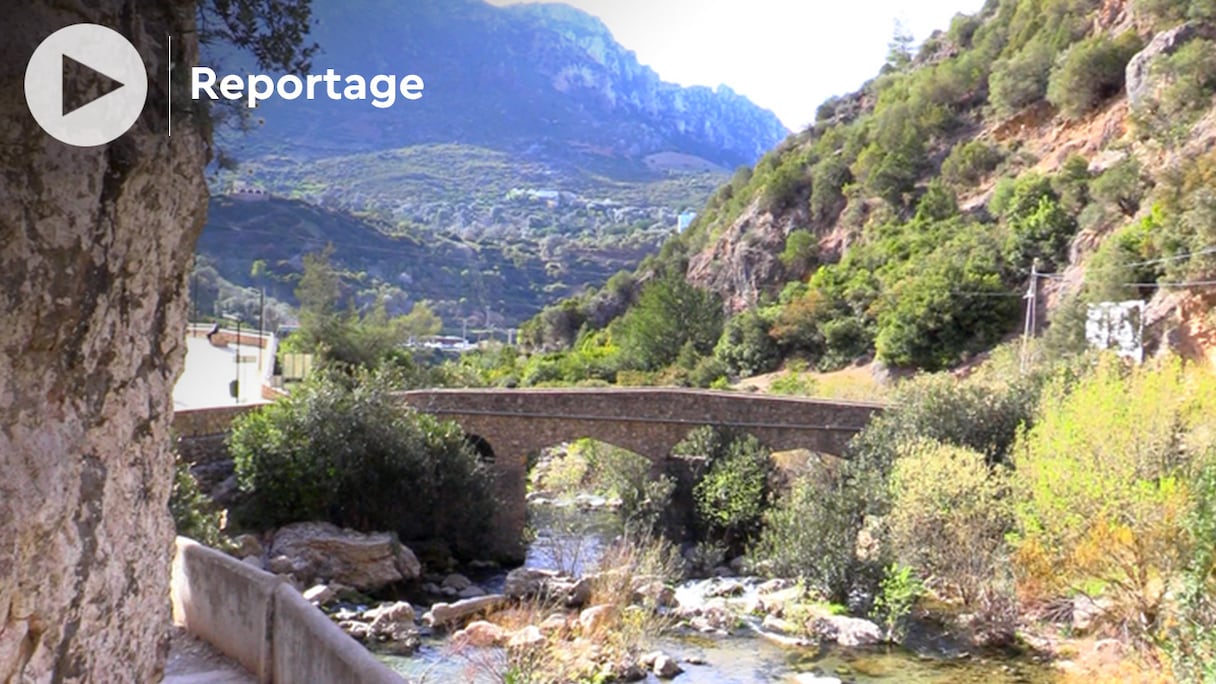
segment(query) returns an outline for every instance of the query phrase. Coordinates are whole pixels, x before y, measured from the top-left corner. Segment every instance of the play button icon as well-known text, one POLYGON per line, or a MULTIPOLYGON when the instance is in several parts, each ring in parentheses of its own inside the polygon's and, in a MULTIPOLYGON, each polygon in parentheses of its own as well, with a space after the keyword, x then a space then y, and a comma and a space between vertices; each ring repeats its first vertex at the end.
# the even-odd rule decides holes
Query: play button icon
POLYGON ((125 133, 142 113, 146 99, 148 82, 144 63, 137 50, 120 34, 104 26, 82 23, 60 29, 44 40, 34 52, 27 67, 24 86, 28 107, 35 120, 49 134, 62 142, 75 146, 90 147, 108 143, 125 133))

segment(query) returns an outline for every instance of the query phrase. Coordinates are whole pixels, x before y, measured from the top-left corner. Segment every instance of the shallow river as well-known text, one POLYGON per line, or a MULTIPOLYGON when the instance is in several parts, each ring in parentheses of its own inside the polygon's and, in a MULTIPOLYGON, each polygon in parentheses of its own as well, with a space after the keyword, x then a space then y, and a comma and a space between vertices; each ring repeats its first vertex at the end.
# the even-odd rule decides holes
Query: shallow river
MULTIPOLYGON (((795 674, 810 673, 859 684, 875 682, 1021 684, 1037 684, 1055 681, 1052 669, 1025 658, 958 656, 927 642, 916 651, 900 647, 857 649, 781 647, 745 632, 724 639, 697 635, 665 637, 653 646, 681 660, 685 672, 672 681, 678 684, 744 684, 793 681, 795 674), (684 664, 687 657, 704 664, 684 664)), ((616 533, 614 518, 608 513, 579 513, 548 508, 529 511, 537 539, 530 545, 526 563, 529 567, 586 570, 593 568, 600 551, 616 533), (581 541, 576 542, 569 537, 581 533, 581 541)), ((493 672, 502 665, 503 653, 494 649, 467 654, 454 654, 443 639, 429 638, 414 657, 378 656, 412 682, 476 684, 502 682, 493 672)), ((488 591, 500 590, 503 574, 479 581, 488 591)), ((698 591, 696 582, 683 585, 679 593, 698 591)), ((659 682, 652 675, 647 682, 659 682)))

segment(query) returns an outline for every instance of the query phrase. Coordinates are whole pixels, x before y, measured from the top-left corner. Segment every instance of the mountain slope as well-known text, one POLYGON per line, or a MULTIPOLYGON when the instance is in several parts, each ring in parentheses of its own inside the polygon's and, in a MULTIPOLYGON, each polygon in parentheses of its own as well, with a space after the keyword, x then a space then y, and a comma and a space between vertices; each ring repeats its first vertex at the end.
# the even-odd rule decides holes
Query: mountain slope
POLYGON ((331 67, 343 74, 418 74, 426 83, 423 98, 410 102, 399 99, 391 109, 376 109, 367 102, 334 102, 321 98, 308 103, 269 100, 258 112, 265 122, 259 138, 292 154, 312 157, 453 141, 563 160, 582 152, 638 160, 656 152, 675 151, 696 155, 725 168, 751 163, 788 133, 773 114, 726 89, 684 88, 664 82, 616 42, 601 21, 565 5, 527 5, 498 8, 477 0, 358 0, 354 2, 314 1, 312 37, 323 50, 313 61, 315 73, 331 67))
MULTIPOLYGON (((655 244, 644 241, 623 242, 614 247, 592 246, 559 238, 544 241, 537 250, 532 243, 515 240, 486 240, 472 242, 422 231, 390 236, 380 227, 356 217, 296 201, 279 199, 243 200, 223 197, 211 199, 207 223, 196 246, 198 254, 229 282, 267 287, 267 295, 291 303, 302 267, 302 255, 334 246, 331 262, 344 274, 348 292, 362 306, 378 300, 386 303, 390 314, 405 314, 417 301, 429 301, 451 329, 459 330, 462 319, 476 326, 512 327, 538 311, 542 302, 576 292, 589 284, 599 284, 618 271, 635 265, 655 244), (264 261, 264 271, 256 277, 251 274, 251 263, 264 261)), ((208 311, 213 293, 198 293, 202 311, 208 311)))
POLYGON ((1051 344, 1083 346, 1085 304, 1109 300, 1146 299, 1150 338, 1206 340, 1209 324, 1186 313, 1209 310, 1216 247, 1210 184, 1215 176, 1216 8, 1207 2, 1100 0, 992 0, 978 16, 960 16, 912 55, 895 55, 881 74, 854 94, 825 102, 814 126, 790 138, 715 193, 690 230, 665 244, 662 257, 644 265, 640 276, 677 269, 695 286, 711 290, 739 317, 727 325, 720 350, 741 343, 776 347, 766 364, 796 354, 827 368, 874 355, 889 365, 933 369, 952 366, 1021 330, 1023 297, 1034 278, 1041 307, 1052 314, 1051 344))

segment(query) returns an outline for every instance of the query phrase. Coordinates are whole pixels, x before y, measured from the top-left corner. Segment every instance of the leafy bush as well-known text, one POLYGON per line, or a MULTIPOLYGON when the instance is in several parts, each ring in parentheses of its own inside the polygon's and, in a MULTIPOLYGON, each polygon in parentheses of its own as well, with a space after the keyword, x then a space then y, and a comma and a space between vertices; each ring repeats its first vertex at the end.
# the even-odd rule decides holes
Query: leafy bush
POLYGON ((354 529, 395 531, 405 540, 436 538, 446 540, 459 555, 475 554, 483 550, 492 503, 490 476, 457 425, 404 410, 391 394, 393 383, 389 376, 362 373, 350 378, 318 372, 288 397, 236 419, 228 441, 241 489, 251 496, 242 516, 248 525, 263 528, 298 521, 323 520, 354 529))
POLYGON ((1171 605, 1170 617, 1158 641, 1178 681, 1216 681, 1216 461, 1209 453, 1204 466, 1192 483, 1192 507, 1184 522, 1189 550, 1181 576, 1180 586, 1171 605))
POLYGON ((999 115, 1008 116, 1042 99, 1047 92, 1048 78, 1054 53, 1044 42, 1034 42, 1012 57, 998 61, 994 66, 989 78, 990 100, 999 115))
POLYGON ((813 473, 797 479, 765 514, 761 532, 748 552, 749 559, 758 569, 773 576, 798 578, 833 601, 844 602, 848 597, 857 563, 855 553, 861 518, 857 506, 858 500, 850 496, 842 489, 843 483, 826 473, 813 473))
POLYGON ((1112 40, 1107 35, 1098 35, 1087 38, 1074 45, 1066 52, 1057 66, 1052 70, 1047 87, 1047 98, 1066 115, 1075 117, 1087 113, 1103 101, 1117 94, 1123 87, 1127 62, 1143 47, 1139 37, 1131 30, 1112 40))
POLYGON ((966 606, 977 606, 992 590, 991 581, 1004 559, 1004 536, 1011 524, 1006 477, 1002 465, 990 469, 983 455, 973 450, 932 441, 919 441, 904 445, 891 475, 892 507, 887 520, 895 558, 901 563, 911 567, 942 595, 959 597, 966 606))
POLYGON ((1186 474, 1211 446, 1216 385, 1205 372, 1185 373, 1177 359, 1128 370, 1120 360, 1107 357, 1092 373, 1070 387, 1057 381, 1046 389, 1034 427, 1022 434, 1013 450, 1017 535, 1015 559, 1023 590, 1034 597, 1099 583, 1115 602, 1112 617, 1124 627, 1142 635, 1158 629, 1167 585, 1182 564, 1185 539, 1183 520, 1189 507, 1186 474))
POLYGON ((972 243, 964 235, 927 256, 899 281, 890 284, 882 296, 877 317, 878 332, 874 345, 879 358, 890 364, 936 370, 957 362, 962 353, 986 348, 1007 331, 1015 312, 1016 300, 1001 296, 1007 291, 1000 277, 999 255, 996 246, 981 238, 972 243))
POLYGON ((622 504, 619 512, 627 530, 633 533, 648 534, 655 530, 668 510, 675 485, 674 481, 666 475, 656 478, 652 476, 652 462, 648 458, 621 448, 597 442, 591 442, 583 447, 597 477, 602 483, 606 493, 620 499, 622 504))
POLYGON ((768 372, 775 369, 780 361, 780 352, 777 342, 768 334, 772 323, 766 315, 757 309, 750 309, 736 315, 727 321, 721 337, 715 348, 714 355, 731 373, 746 376, 750 376, 768 372))
POLYGON ((220 515, 213 510, 213 504, 200 490, 196 479, 190 471, 189 466, 175 450, 174 477, 169 503, 169 507, 177 535, 187 537, 213 548, 221 546, 225 540, 220 529, 220 515))
POLYGON ((794 230, 787 236, 784 248, 778 258, 781 263, 788 273, 792 274, 795 278, 799 278, 813 268, 817 260, 818 244, 814 235, 806 230, 794 230))
POLYGON ((875 612, 881 616, 885 627, 887 641, 893 641, 902 638, 902 628, 905 618, 909 615, 924 591, 924 587, 912 567, 894 563, 885 568, 883 578, 880 584, 880 593, 875 599, 875 612))
POLYGON ((980 139, 975 139, 957 144, 942 163, 941 176, 950 185, 960 188, 969 188, 976 185, 992 172, 1004 159, 1004 155, 1000 149, 980 139))
POLYGON ((1027 174, 1012 182, 999 184, 989 205, 990 211, 1001 217, 1009 231, 1005 248, 1007 262, 1016 269, 1028 271, 1035 258, 1040 259, 1040 270, 1049 271, 1058 268, 1067 262, 1069 244, 1077 228, 1076 221, 1062 207, 1049 179, 1035 174, 1027 174))
POLYGON ((711 539, 720 539, 729 547, 739 549, 759 531, 761 519, 770 502, 770 479, 774 471, 769 450, 753 437, 748 435, 730 439, 725 445, 725 451, 711 458, 708 469, 696 484, 693 491, 698 518, 711 539))

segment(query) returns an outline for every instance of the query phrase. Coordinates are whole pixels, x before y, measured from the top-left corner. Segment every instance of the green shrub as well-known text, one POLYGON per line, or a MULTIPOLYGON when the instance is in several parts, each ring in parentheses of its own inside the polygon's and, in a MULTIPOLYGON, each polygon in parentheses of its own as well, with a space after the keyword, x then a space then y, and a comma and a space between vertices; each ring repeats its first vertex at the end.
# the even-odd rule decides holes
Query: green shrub
POLYGON ((362 373, 349 378, 319 372, 284 399, 236 419, 228 441, 241 489, 251 497, 241 516, 250 527, 265 528, 297 521, 320 520, 355 529, 393 531, 406 540, 438 538, 447 541, 459 555, 471 555, 483 551, 492 504, 490 476, 457 425, 404 410, 390 392, 395 388, 391 377, 362 373))
POLYGON ((901 563, 911 567, 942 596, 957 597, 967 606, 974 607, 993 592, 992 579, 997 576, 997 568, 1005 562, 1005 534, 1011 525, 1006 476, 1002 466, 990 469, 983 454, 973 450, 932 441, 919 441, 903 445, 891 476, 892 506, 887 519, 894 556, 901 563))
POLYGON ((1009 231, 1005 247, 1006 259, 1010 265, 1020 271, 1028 271, 1035 258, 1040 260, 1039 271, 1052 271, 1067 263, 1069 244, 1077 229, 1076 221, 1063 209, 1049 179, 1035 174, 1027 174, 1012 182, 999 184, 990 203, 990 210, 1001 218, 1009 231))
POLYGON ((1140 39, 1133 31, 1129 31, 1112 40, 1107 35, 1096 35, 1076 43, 1066 52, 1057 66, 1052 70, 1047 87, 1047 98, 1066 115, 1074 117, 1085 114, 1107 99, 1119 93, 1124 83, 1126 66, 1131 57, 1143 47, 1140 39))
POLYGON ((976 185, 991 173, 1004 159, 1004 155, 1000 149, 980 139, 975 139, 957 144, 942 163, 941 172, 943 180, 957 188, 970 188, 976 185))
POLYGON ((177 535, 187 537, 207 546, 215 548, 220 547, 225 541, 220 529, 220 515, 215 511, 212 503, 200 490, 197 482, 188 465, 174 449, 174 478, 169 503, 169 507, 177 535))
POLYGON ((902 639, 905 619, 909 615, 924 592, 924 587, 912 567, 893 563, 884 569, 884 575, 880 584, 880 593, 875 599, 875 611, 882 619, 886 632, 888 642, 902 639))
POLYGON ((821 225, 828 225, 835 221, 845 206, 846 200, 843 189, 852 179, 847 163, 838 156, 833 154, 819 161, 815 166, 812 173, 812 189, 809 206, 812 220, 821 225))
POLYGON ((652 476, 652 462, 646 457, 611 445, 591 441, 583 447, 596 477, 602 483, 605 493, 620 499, 622 503, 619 512, 627 530, 634 533, 648 534, 656 530, 668 511, 675 486, 674 480, 665 475, 656 478, 652 476))
POLYGON ((1119 359, 1107 356, 1094 372, 1071 385, 1057 382, 1047 387, 1034 426, 1025 432, 1013 449, 1015 508, 1017 531, 1015 560, 1024 594, 1039 597, 1096 584, 1113 600, 1109 618, 1140 636, 1154 633, 1160 624, 1167 588, 1182 565, 1186 546, 1183 520, 1190 505, 1185 476, 1213 444, 1216 383, 1205 371, 1185 372, 1177 358, 1129 370, 1119 359))
POLYGON ((622 367, 643 370, 656 370, 674 362, 682 347, 690 343, 698 356, 708 355, 722 334, 723 314, 721 302, 713 293, 694 287, 684 279, 682 272, 674 272, 664 277, 654 279, 643 288, 636 305, 617 321, 610 330, 622 353, 622 367))
POLYGON ((1131 156, 1123 161, 1109 168, 1090 182, 1089 187, 1092 197, 1097 201, 1109 207, 1115 208, 1126 216, 1132 216, 1136 214, 1146 193, 1146 184, 1142 177, 1139 163, 1131 156))
POLYGON ((859 490, 868 512, 880 516, 887 514, 890 504, 888 478, 901 449, 928 439, 982 453, 989 465, 1004 463, 1021 426, 1030 422, 1034 415, 1043 378, 1039 373, 1021 374, 1017 368, 1017 360, 1011 350, 1003 348, 994 353, 990 369, 963 381, 946 374, 920 375, 899 385, 895 391, 891 407, 870 422, 849 444, 846 471, 859 490))
POLYGON ((762 530, 748 552, 749 561, 758 569, 772 576, 800 579, 832 601, 843 602, 848 598, 858 564, 855 554, 861 518, 857 507, 858 501, 843 489, 843 483, 827 473, 813 473, 796 479, 789 489, 764 516, 762 530))
POLYGON ((998 115, 1008 116, 1030 105, 1042 100, 1047 91, 1049 73, 1054 55, 1053 51, 1043 42, 1036 42, 1027 46, 1011 58, 1000 60, 993 67, 989 80, 990 100, 998 115))
POLYGON ((1171 614, 1162 633, 1158 638, 1158 645, 1166 654, 1174 675, 1178 681, 1216 682, 1216 460, 1209 454, 1204 465, 1192 482, 1192 507, 1184 521, 1188 550, 1178 589, 1170 607, 1171 614))
POLYGON ((816 263, 818 255, 818 242, 814 234, 806 230, 794 230, 786 238, 785 246, 778 259, 789 274, 796 278, 800 278, 812 269, 816 263))
POLYGON ((772 323, 763 313, 756 309, 749 309, 729 319, 715 348, 714 355, 727 369, 730 373, 745 376, 750 376, 768 372, 774 370, 780 362, 780 351, 777 343, 769 334, 772 323))
POLYGON ((711 539, 720 539, 730 548, 739 549, 758 532, 762 516, 769 505, 770 482, 774 469, 768 449, 752 436, 735 437, 727 443, 725 453, 711 460, 708 469, 696 484, 693 491, 698 517, 711 539))

